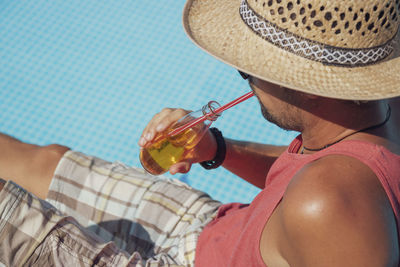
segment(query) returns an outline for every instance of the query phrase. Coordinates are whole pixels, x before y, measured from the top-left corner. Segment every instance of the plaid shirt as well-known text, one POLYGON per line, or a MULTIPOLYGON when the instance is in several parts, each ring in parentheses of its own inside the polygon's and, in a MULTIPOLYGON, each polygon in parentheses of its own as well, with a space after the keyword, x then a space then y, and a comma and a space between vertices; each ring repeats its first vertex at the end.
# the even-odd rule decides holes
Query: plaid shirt
POLYGON ((213 219, 220 204, 204 193, 196 190, 179 181, 152 176, 137 168, 128 167, 120 163, 110 163, 97 158, 84 155, 78 152, 68 151, 61 160, 55 172, 46 201, 39 199, 11 181, 7 182, 0 194, 0 265, 11 266, 149 266, 193 266, 197 239, 203 228, 213 219))

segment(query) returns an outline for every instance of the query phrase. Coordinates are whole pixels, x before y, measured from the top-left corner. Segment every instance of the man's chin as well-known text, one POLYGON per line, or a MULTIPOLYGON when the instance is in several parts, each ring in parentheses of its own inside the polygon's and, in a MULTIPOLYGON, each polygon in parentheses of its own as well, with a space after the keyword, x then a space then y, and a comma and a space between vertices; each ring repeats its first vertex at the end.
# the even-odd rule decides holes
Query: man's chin
POLYGON ((281 128, 283 128, 282 125, 283 127, 282 123, 278 122, 280 121, 278 120, 268 112, 264 109, 262 109, 262 114, 265 119, 269 122, 274 124, 281 128))
POLYGON ((300 127, 295 126, 293 123, 289 123, 289 122, 283 119, 279 119, 272 115, 263 108, 262 109, 262 114, 263 116, 267 121, 276 125, 280 128, 289 131, 296 131, 301 132, 300 127))

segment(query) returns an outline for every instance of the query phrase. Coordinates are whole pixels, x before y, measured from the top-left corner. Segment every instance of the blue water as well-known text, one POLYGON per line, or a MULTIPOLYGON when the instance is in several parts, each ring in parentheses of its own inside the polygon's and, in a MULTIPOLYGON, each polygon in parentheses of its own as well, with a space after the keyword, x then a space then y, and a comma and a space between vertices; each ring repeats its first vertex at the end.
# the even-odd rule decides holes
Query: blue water
MULTIPOLYGON (((60 143, 82 152, 98 156, 111 161, 119 160, 129 165, 140 166, 138 158, 139 150, 137 143, 142 130, 153 115, 165 107, 181 107, 187 109, 197 109, 212 99, 224 104, 249 91, 248 86, 235 70, 214 59, 193 45, 185 35, 181 23, 181 16, 184 0, 170 1, 96 1, 92 0, 80 1, 73 0, 67 1, 21 1, 1 0, 0 8, 0 131, 27 142, 41 144, 60 143)), ((227 111, 214 123, 227 137, 279 144, 287 144, 297 134, 281 130, 263 119, 256 99, 252 98, 227 111)), ((200 166, 194 166, 189 174, 174 176, 222 201, 248 202, 260 191, 222 168, 210 171, 203 170, 200 166)))

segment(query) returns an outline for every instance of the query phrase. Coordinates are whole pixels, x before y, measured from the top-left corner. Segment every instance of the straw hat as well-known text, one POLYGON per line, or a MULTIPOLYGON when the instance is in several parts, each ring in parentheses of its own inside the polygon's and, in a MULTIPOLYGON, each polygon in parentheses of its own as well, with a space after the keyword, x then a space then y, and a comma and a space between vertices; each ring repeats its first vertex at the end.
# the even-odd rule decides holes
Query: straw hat
POLYGON ((295 90, 332 98, 355 100, 366 100, 383 99, 400 95, 400 65, 399 0, 344 0, 340 1, 314 0, 188 0, 185 6, 183 20, 185 30, 189 37, 200 47, 218 59, 240 70, 258 78, 295 90))

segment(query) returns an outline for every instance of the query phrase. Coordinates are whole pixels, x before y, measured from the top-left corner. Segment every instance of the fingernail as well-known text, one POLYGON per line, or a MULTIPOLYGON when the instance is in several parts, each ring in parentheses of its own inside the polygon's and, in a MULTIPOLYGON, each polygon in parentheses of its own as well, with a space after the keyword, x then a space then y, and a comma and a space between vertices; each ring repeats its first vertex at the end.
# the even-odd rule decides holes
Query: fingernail
POLYGON ((160 131, 164 130, 165 126, 164 124, 160 124, 156 127, 156 131, 160 132, 160 131))
POLYGON ((147 133, 145 136, 145 138, 149 141, 151 141, 153 138, 153 133, 147 133))
POLYGON ((142 136, 139 140, 139 144, 140 146, 144 146, 145 142, 146 143, 144 138, 142 136))

